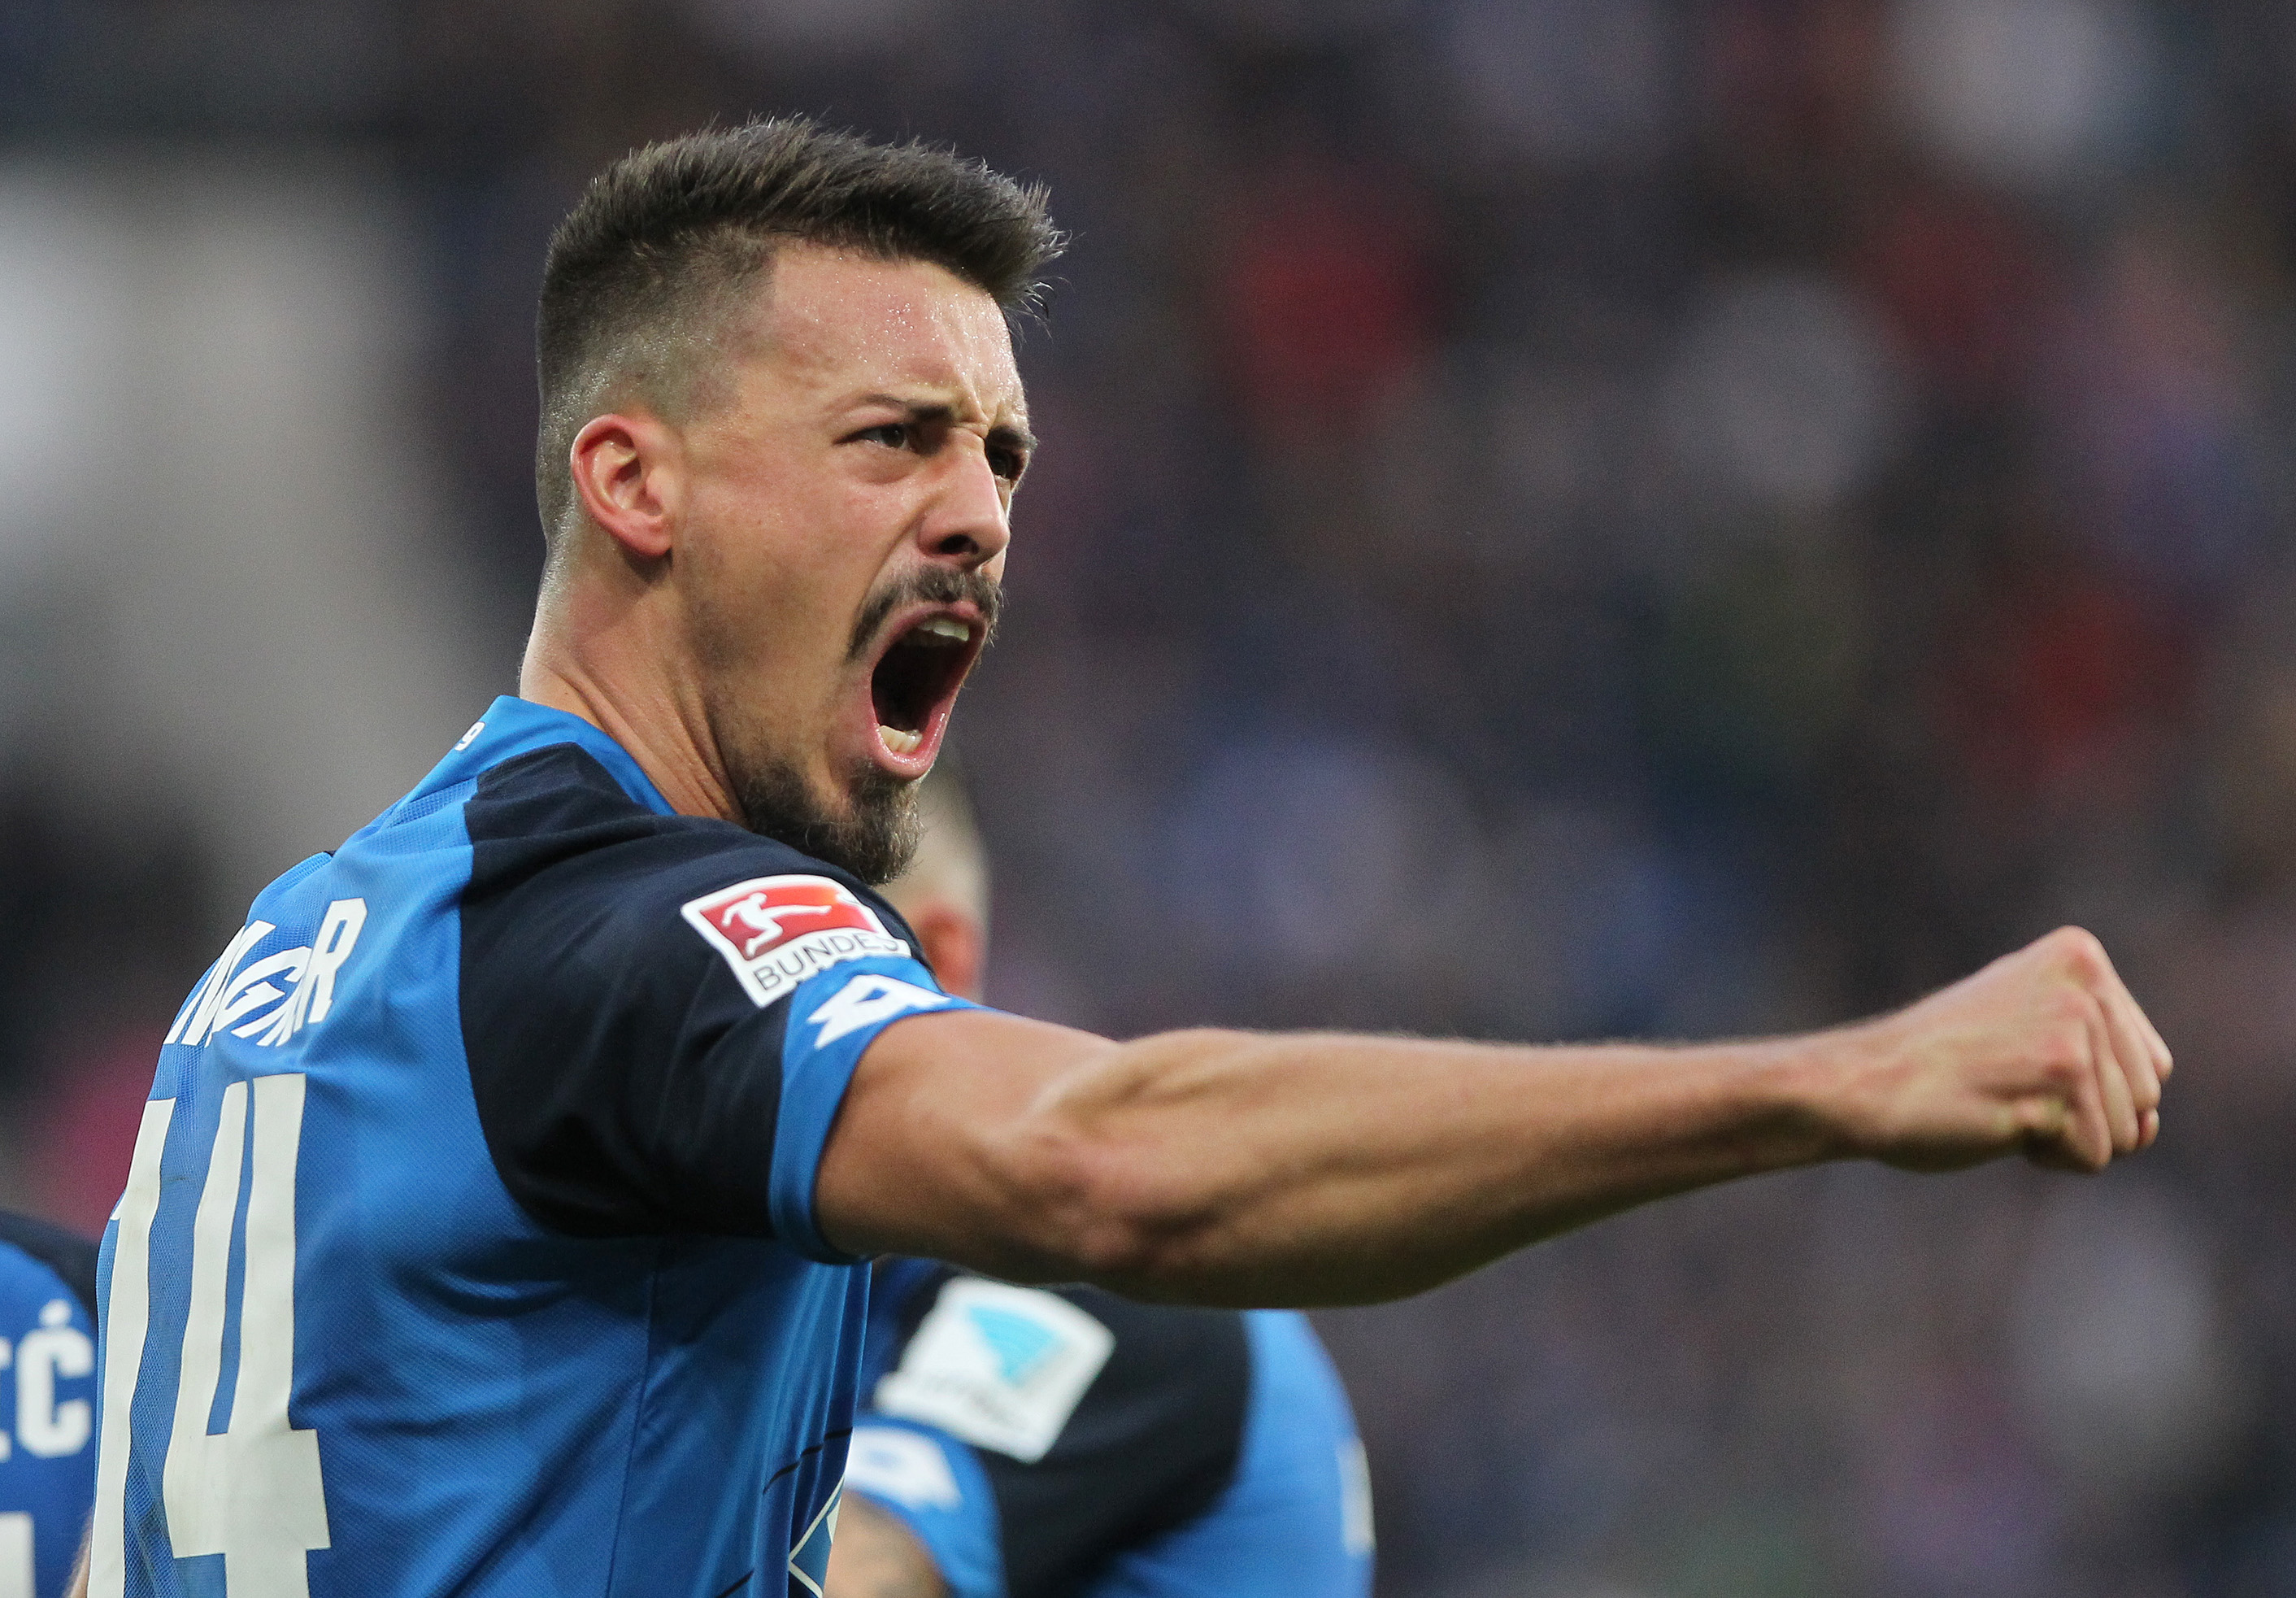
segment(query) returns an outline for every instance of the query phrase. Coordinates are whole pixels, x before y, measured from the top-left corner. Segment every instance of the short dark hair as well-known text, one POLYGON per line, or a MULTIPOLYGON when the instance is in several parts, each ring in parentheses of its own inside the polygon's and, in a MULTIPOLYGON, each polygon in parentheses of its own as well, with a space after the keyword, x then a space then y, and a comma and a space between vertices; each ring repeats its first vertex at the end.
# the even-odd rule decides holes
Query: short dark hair
POLYGON ((976 161, 916 142, 888 146, 791 117, 700 133, 639 149, 601 171, 554 234, 547 254, 537 322, 541 409, 537 456, 537 491, 545 534, 554 540, 573 501, 567 461, 573 438, 610 393, 632 391, 677 421, 701 407, 707 347, 718 317, 729 313, 783 244, 801 243, 939 266, 993 297, 1009 314, 1034 309, 1041 289, 1038 275, 1064 248, 1040 185, 1024 186, 976 161))

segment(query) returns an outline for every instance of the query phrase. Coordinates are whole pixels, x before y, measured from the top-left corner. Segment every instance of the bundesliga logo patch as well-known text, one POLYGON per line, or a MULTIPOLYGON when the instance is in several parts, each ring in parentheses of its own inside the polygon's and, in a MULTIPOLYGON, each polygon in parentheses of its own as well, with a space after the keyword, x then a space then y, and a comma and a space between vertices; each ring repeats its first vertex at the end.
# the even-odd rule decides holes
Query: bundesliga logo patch
POLYGON ((762 1007, 783 997, 803 980, 836 963, 874 956, 909 957, 909 944, 889 934, 876 914, 855 894, 832 880, 815 876, 791 875, 749 879, 682 905, 683 917, 724 957, 755 1003, 762 1007))

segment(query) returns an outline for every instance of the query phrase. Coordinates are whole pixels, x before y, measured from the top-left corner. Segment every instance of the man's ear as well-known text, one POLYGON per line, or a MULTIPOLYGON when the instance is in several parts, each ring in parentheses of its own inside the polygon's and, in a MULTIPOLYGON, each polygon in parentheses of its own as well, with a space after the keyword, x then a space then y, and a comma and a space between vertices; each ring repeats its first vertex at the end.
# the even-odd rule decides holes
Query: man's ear
POLYGON ((682 454, 675 431, 644 412, 617 413, 595 416, 580 430, 570 446, 569 465, 573 485, 588 516, 632 556, 656 561, 671 551, 676 515, 682 500, 682 454))

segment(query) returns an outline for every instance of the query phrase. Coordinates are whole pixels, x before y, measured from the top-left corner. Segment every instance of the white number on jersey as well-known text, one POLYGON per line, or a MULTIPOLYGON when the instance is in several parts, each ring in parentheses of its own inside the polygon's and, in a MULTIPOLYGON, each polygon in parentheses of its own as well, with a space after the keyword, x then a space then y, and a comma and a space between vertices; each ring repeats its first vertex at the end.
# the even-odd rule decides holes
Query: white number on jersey
MULTIPOLYGON (((292 1377, 296 1177, 305 1095, 304 1075, 286 1073, 229 1083, 223 1091, 217 1138, 193 1223, 189 1307, 161 1488, 169 1536, 176 1558, 222 1553, 228 1598, 309 1598, 306 1552, 330 1545, 316 1432, 291 1426, 286 1413, 292 1377), (245 1160, 249 1166, 237 1373, 226 1431, 207 1431, 223 1364, 229 1258, 245 1160)), ((122 1598, 125 1585, 124 1502, 132 1408, 150 1317, 150 1234, 160 1196, 160 1159, 175 1101, 147 1103, 119 1218, 103 1334, 107 1350, 89 1598, 122 1598)))
POLYGON ((0 1512, 0 1598, 36 1598, 35 1533, 33 1515, 25 1512, 0 1512))

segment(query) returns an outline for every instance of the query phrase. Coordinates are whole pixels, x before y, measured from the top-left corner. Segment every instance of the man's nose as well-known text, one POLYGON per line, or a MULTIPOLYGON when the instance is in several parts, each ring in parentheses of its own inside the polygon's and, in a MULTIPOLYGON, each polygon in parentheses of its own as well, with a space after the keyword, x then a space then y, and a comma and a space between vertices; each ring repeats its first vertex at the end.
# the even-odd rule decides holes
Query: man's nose
POLYGON ((926 556, 971 570, 987 564, 1003 552, 1009 541, 1009 518, 1005 490, 978 441, 958 443, 944 452, 942 480, 918 531, 926 556))

